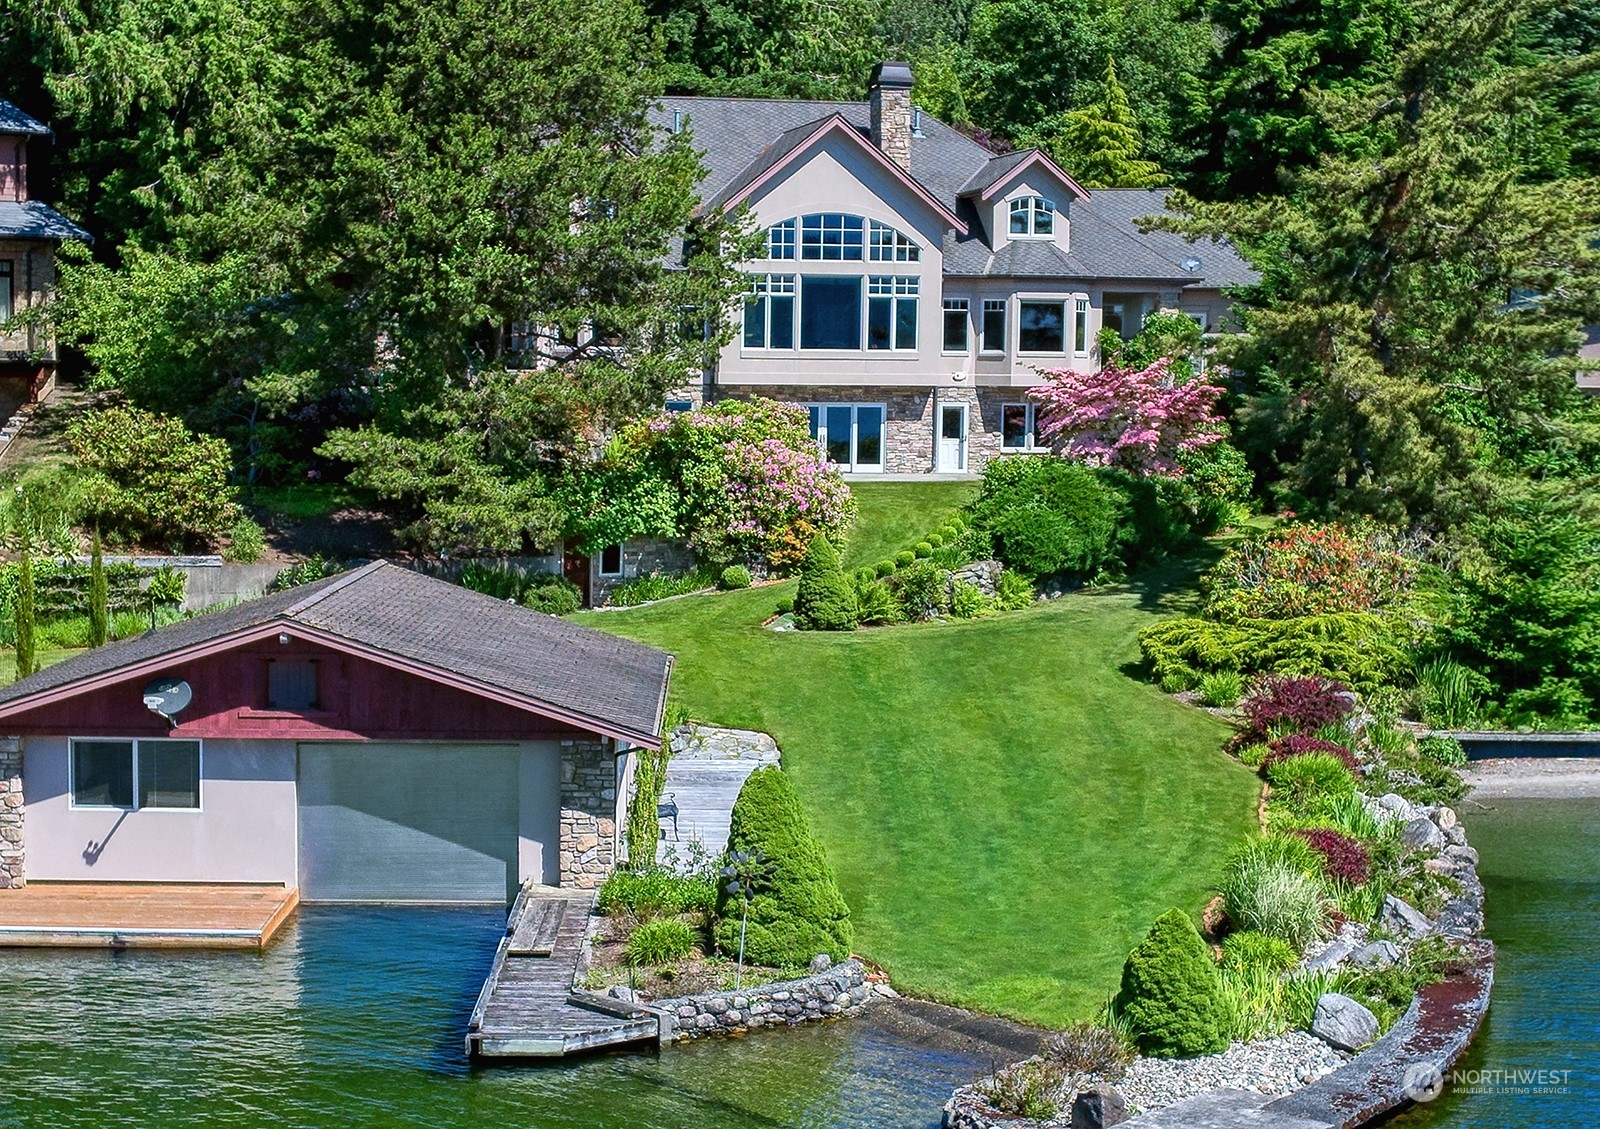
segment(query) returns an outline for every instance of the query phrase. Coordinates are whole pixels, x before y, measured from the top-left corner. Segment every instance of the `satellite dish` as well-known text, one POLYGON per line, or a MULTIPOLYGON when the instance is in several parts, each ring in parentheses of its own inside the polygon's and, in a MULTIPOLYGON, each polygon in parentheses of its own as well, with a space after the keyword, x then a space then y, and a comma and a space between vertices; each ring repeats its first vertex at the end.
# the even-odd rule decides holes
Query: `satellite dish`
POLYGON ((1182 261, 1181 265, 1184 270, 1193 273, 1198 273, 1202 266, 1202 261, 1196 257, 1188 257, 1182 261))
POLYGON ((192 702, 192 691, 190 686, 185 680, 174 678, 162 678, 148 683, 143 692, 143 702, 147 709, 165 718, 172 727, 177 725, 176 716, 192 702))

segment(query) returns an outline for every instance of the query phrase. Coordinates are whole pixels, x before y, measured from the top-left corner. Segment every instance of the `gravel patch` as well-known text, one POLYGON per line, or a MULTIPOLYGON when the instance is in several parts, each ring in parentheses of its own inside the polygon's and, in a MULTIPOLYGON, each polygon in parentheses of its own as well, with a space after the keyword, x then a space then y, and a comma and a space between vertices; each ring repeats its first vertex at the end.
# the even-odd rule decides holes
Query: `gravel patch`
POLYGON ((1273 1039, 1246 1044, 1236 1043, 1220 1054, 1184 1060, 1139 1058, 1115 1086, 1122 1093, 1131 1108, 1143 1113, 1158 1110, 1197 1094, 1219 1088, 1241 1089, 1270 1096, 1285 1095, 1338 1069, 1351 1058, 1305 1032, 1296 1030, 1273 1039))
POLYGON ((1471 800, 1480 802, 1500 798, 1571 798, 1600 796, 1600 758, 1529 758, 1474 761, 1462 773, 1464 781, 1472 788, 1471 800))

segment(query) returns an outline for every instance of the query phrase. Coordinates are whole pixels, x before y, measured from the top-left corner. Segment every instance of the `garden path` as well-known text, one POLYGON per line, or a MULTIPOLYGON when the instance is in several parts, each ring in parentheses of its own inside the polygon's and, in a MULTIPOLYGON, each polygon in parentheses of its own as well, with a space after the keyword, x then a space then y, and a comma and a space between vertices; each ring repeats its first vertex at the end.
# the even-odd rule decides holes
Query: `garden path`
POLYGON ((676 810, 676 816, 662 814, 658 858, 662 863, 685 862, 684 853, 689 843, 700 843, 711 857, 719 857, 727 847, 733 806, 746 778, 761 766, 778 764, 782 755, 772 737, 762 732, 685 724, 671 735, 672 757, 668 765, 661 806, 663 814, 676 810))

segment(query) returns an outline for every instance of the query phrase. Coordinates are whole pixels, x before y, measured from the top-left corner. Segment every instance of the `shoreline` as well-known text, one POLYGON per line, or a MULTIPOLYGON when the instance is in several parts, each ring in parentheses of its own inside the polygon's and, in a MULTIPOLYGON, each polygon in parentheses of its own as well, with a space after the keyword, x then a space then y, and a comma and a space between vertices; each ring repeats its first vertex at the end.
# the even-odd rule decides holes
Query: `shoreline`
POLYGON ((1534 798, 1556 799, 1600 797, 1600 758, 1502 758, 1470 762, 1462 771, 1463 780, 1472 788, 1466 803, 1497 799, 1534 798))

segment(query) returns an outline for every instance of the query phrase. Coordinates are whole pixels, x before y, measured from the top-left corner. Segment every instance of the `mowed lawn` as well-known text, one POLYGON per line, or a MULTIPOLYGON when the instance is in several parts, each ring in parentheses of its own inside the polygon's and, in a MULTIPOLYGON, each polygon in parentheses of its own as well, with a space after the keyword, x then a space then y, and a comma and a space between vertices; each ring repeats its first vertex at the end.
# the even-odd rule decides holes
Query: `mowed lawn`
POLYGON ((672 691, 696 719, 769 731, 775 736, 854 912, 857 951, 887 967, 897 985, 909 993, 1053 1026, 1089 1017, 1115 989, 1125 955, 1159 913, 1173 906, 1198 911, 1225 852, 1250 828, 1257 784, 1252 774, 1219 752, 1226 728, 1204 713, 1167 698, 1123 668, 1137 658, 1136 631, 1160 614, 1165 590, 1185 590, 1196 568, 1175 563, 1133 585, 1068 597, 989 620, 865 630, 852 634, 773 633, 758 626, 792 584, 728 594, 691 597, 628 611, 586 614, 582 622, 668 649, 678 656, 672 691))
POLYGON ((857 504, 857 517, 842 556, 842 563, 847 570, 873 564, 911 546, 935 529, 954 511, 977 496, 980 485, 976 480, 926 483, 874 482, 854 484, 851 490, 857 504))

